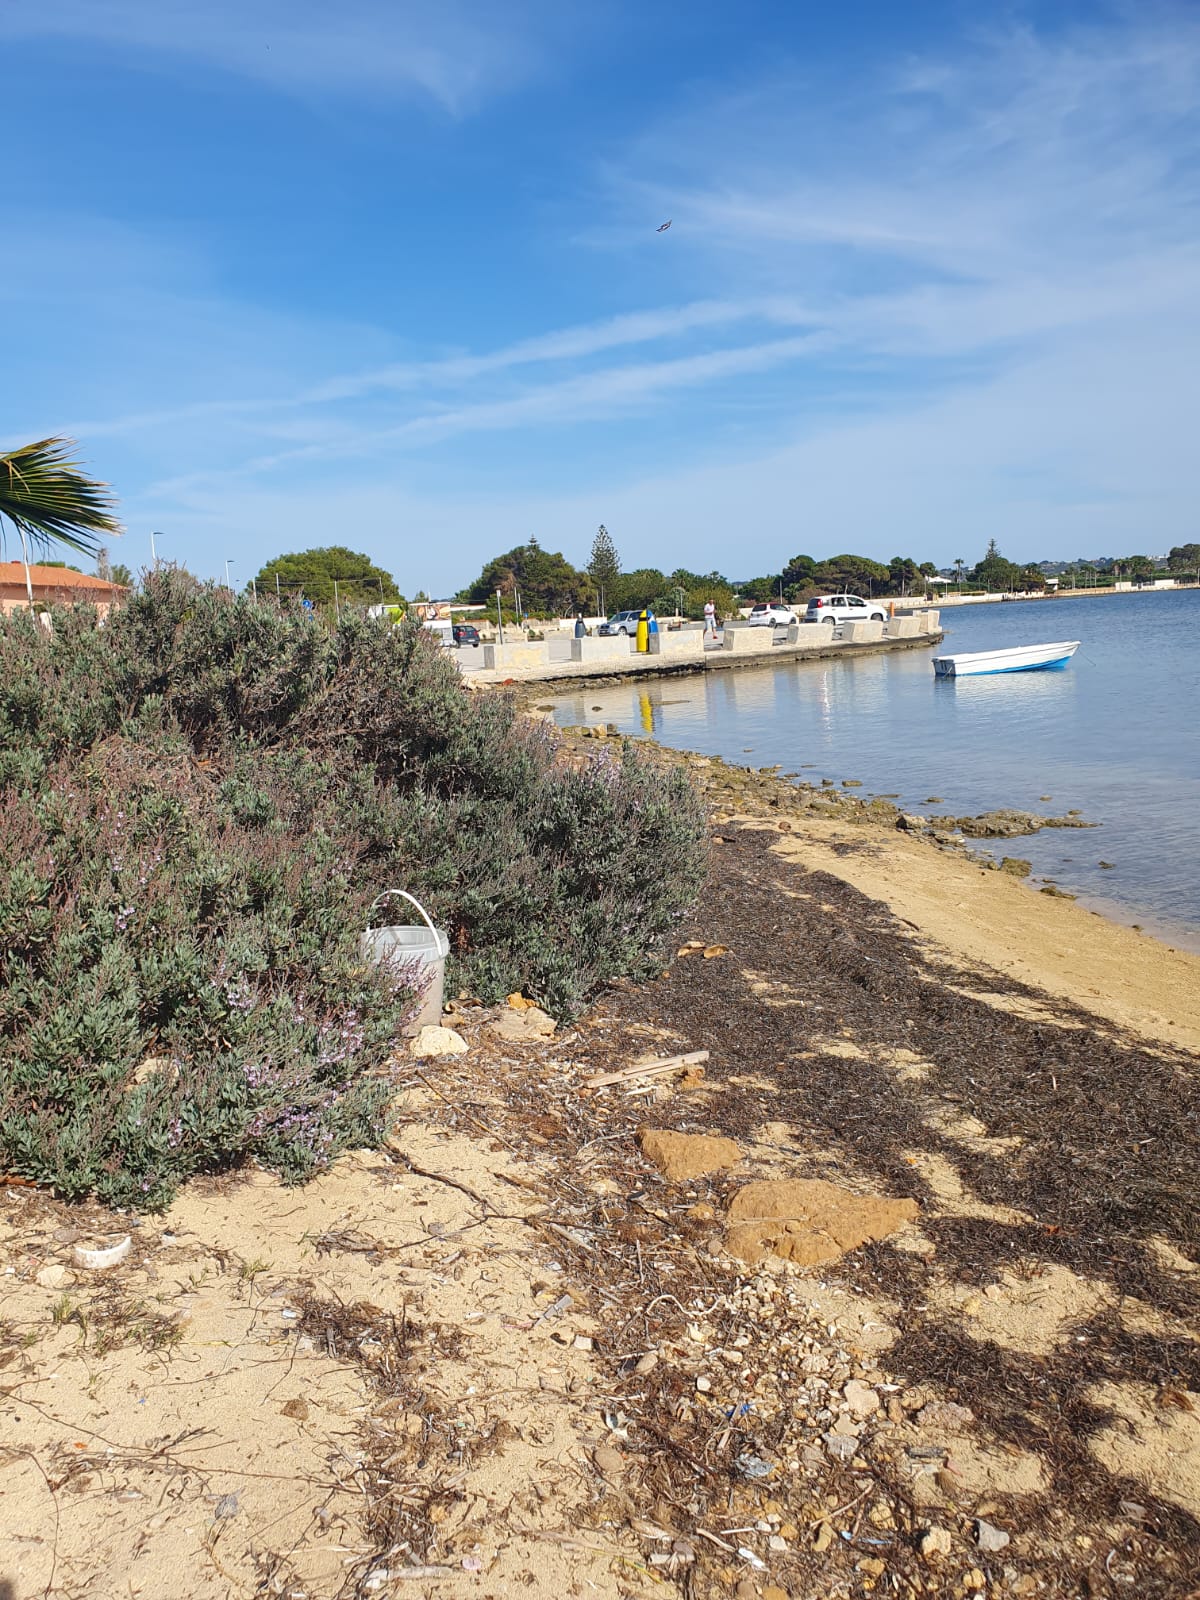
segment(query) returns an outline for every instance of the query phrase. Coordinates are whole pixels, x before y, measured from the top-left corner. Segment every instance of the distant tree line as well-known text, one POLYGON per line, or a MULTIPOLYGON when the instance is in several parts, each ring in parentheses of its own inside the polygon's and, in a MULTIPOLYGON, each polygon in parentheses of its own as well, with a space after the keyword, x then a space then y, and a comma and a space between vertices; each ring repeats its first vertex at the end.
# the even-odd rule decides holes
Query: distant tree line
MULTIPOLYGON (((806 554, 795 555, 777 572, 734 582, 716 570, 703 573, 680 567, 668 572, 647 565, 624 571, 615 541, 603 524, 595 533, 586 564, 577 568, 562 552, 545 549, 535 536, 486 562, 476 580, 453 596, 463 604, 494 606, 498 592, 503 615, 535 618, 583 613, 591 615, 652 606, 657 612, 699 618, 710 599, 721 616, 733 614, 739 604, 780 598, 795 606, 814 593, 849 592, 876 598, 931 593, 930 580, 941 575, 934 563, 898 555, 886 563, 849 552, 818 559, 806 554)), ((364 554, 340 545, 280 555, 265 563, 254 581, 260 596, 307 600, 319 608, 334 608, 335 582, 340 606, 407 605, 393 576, 364 554)), ((983 557, 972 566, 960 559, 942 571, 963 587, 999 592, 1032 592, 1045 589, 1048 575, 1060 575, 1070 582, 1149 579, 1157 570, 1183 575, 1200 572, 1200 542, 1174 546, 1166 558, 1137 555, 1023 565, 1006 559, 992 539, 983 557)), ((108 564, 106 551, 97 552, 97 567, 118 582, 132 583, 128 568, 108 564)))

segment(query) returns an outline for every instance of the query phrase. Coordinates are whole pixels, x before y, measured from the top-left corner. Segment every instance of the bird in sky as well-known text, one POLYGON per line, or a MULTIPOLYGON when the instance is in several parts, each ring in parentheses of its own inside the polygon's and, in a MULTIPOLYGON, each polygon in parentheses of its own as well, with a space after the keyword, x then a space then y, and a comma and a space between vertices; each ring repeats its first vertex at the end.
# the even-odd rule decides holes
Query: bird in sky
POLYGON ((656 229, 656 233, 661 233, 669 229, 672 225, 672 219, 669 219, 656 229))

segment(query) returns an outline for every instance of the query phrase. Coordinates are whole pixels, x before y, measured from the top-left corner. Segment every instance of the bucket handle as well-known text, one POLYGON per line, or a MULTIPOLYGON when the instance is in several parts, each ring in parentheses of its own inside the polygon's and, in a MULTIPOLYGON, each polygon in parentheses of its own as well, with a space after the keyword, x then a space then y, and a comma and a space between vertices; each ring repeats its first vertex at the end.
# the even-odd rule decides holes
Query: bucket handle
POLYGON ((400 889, 389 889, 381 893, 371 904, 369 911, 373 911, 383 900, 392 895, 400 896, 410 901, 420 914, 431 932, 436 936, 437 930, 426 910, 416 898, 407 891, 400 889))

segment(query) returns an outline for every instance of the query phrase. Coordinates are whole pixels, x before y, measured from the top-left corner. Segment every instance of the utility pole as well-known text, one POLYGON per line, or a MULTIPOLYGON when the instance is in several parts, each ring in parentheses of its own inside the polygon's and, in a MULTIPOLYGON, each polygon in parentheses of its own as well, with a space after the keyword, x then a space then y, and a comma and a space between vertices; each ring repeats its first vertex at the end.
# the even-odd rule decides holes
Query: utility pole
POLYGON ((501 592, 498 588, 496 592, 498 624, 499 645, 503 646, 504 642, 501 599, 501 592))
POLYGON ((338 581, 335 577, 333 581, 335 604, 335 619, 340 624, 340 606, 338 586, 338 581))
POLYGON ((35 606, 31 578, 28 545, 24 529, 17 525, 21 541, 23 556, 23 563, 29 607, 32 614, 35 610, 35 606))

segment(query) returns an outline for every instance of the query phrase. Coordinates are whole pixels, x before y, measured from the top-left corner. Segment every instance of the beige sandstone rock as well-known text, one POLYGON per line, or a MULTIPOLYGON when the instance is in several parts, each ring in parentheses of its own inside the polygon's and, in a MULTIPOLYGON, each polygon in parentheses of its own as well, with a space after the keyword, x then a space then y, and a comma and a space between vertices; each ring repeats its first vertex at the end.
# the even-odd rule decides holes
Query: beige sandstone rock
POLYGON ((820 1180, 774 1180, 748 1184, 737 1193, 730 1208, 726 1245, 731 1254, 753 1266, 770 1253, 804 1266, 836 1258, 866 1242, 883 1239, 919 1214, 914 1200, 859 1195, 820 1180))
POLYGON ((638 1137, 643 1155, 654 1164, 668 1181, 679 1182, 731 1167, 741 1158, 740 1148, 733 1140, 719 1136, 681 1133, 668 1130, 642 1129, 638 1137))
POLYGON ((551 1017, 537 1006, 531 1005, 523 1010, 505 1009, 490 1025, 491 1031, 503 1040, 514 1043, 533 1042, 553 1035, 557 1025, 551 1017))
POLYGON ((411 1044, 411 1054, 417 1058, 426 1058, 466 1054, 469 1047, 461 1035, 451 1029, 433 1025, 427 1025, 421 1028, 411 1044))

